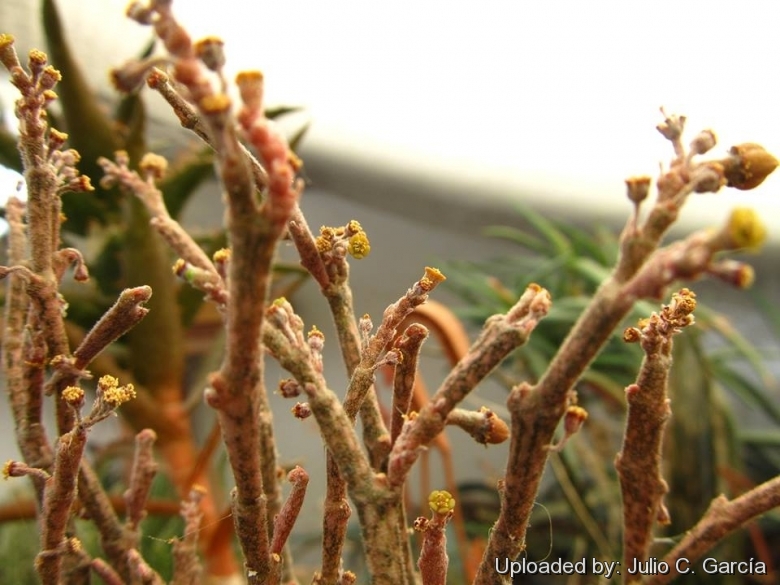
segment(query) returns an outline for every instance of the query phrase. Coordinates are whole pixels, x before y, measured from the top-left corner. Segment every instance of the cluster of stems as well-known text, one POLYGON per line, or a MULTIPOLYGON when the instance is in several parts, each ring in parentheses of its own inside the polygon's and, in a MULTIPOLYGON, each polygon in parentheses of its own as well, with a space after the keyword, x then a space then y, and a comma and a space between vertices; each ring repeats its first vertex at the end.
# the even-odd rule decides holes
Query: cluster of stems
MULTIPOLYGON (((577 402, 576 382, 638 299, 662 299, 673 282, 711 275, 744 288, 753 278, 748 266, 721 258, 720 252, 759 246, 764 227, 750 210, 736 210, 723 229, 698 233, 661 247, 661 241, 689 196, 729 187, 754 188, 777 164, 758 145, 740 145, 721 160, 700 160, 715 143, 713 132, 702 132, 687 148, 682 141, 684 118, 667 115, 658 130, 672 143, 674 159, 658 180, 655 200, 645 215, 639 213, 651 190, 647 176, 627 180, 628 196, 635 208, 620 237, 620 257, 538 382, 519 381, 509 394, 510 426, 488 409, 466 410, 462 401, 516 349, 526 343, 553 303, 547 290, 531 283, 510 310, 487 320, 482 331, 425 404, 412 408, 417 364, 428 331, 422 324, 406 322, 446 277, 430 266, 373 324, 371 316, 355 317, 349 280, 349 258, 362 259, 371 252, 367 234, 356 220, 312 234, 299 205, 304 183, 296 177, 302 163, 264 114, 262 73, 250 70, 237 75, 238 104, 230 96, 221 39, 193 40, 175 18, 170 0, 131 3, 127 14, 141 24, 152 26, 168 55, 125 65, 112 75, 119 89, 136 90, 144 81, 170 104, 179 121, 213 149, 226 208, 227 247, 210 258, 167 211, 158 183, 165 172, 165 160, 149 153, 134 170, 126 152, 101 160, 104 186, 117 186, 143 203, 156 230, 178 257, 173 272, 219 308, 227 337, 222 365, 210 375, 204 401, 214 409, 234 480, 230 509, 244 564, 243 577, 250 584, 299 583, 288 541, 306 495, 308 473, 298 466, 286 475, 292 488, 285 501, 263 362, 268 354, 292 376, 278 384, 279 395, 304 399, 293 408, 296 417, 314 416, 327 452, 327 487, 324 496, 321 563, 312 582, 331 585, 355 583, 356 574, 344 567, 342 552, 353 505, 356 509, 372 583, 380 585, 444 584, 447 572, 446 527, 457 503, 447 491, 431 493, 431 516, 412 523, 422 536, 416 564, 404 502, 404 489, 413 466, 449 424, 461 428, 483 445, 510 440, 506 471, 498 486, 502 506, 473 582, 486 585, 509 579, 495 573, 495 559, 513 559, 524 550, 529 517, 549 454, 562 448, 588 418, 577 402), (342 392, 328 386, 323 359, 324 336, 314 323, 307 328, 287 299, 268 299, 272 266, 278 242, 288 235, 327 302, 350 383, 342 392), (384 417, 373 384, 380 368, 393 369, 392 415, 384 417)), ((74 351, 68 344, 59 286, 69 265, 78 281, 88 277, 79 251, 60 247, 60 194, 92 187, 76 170, 77 152, 62 149, 67 136, 48 127, 45 108, 54 100, 58 73, 40 52, 32 52, 26 68, 18 61, 10 35, 0 36, 0 58, 21 95, 16 108, 29 199, 26 204, 12 197, 5 210, 9 225, 9 266, 0 269, 7 282, 3 363, 22 461, 6 464, 6 476, 29 475, 35 487, 42 530, 37 567, 43 583, 59 583, 94 570, 107 583, 163 582, 139 554, 140 531, 155 471, 152 430, 139 433, 121 522, 83 454, 88 430, 135 394, 133 387, 104 376, 97 382, 97 397, 89 414, 80 414, 91 361, 144 317, 152 290, 145 286, 125 290, 74 351), (90 559, 71 534, 69 523, 77 497, 97 525, 106 559, 90 559), (42 403, 48 395, 56 402, 58 428, 53 442, 42 422, 42 403)), ((694 294, 684 288, 658 313, 626 332, 626 340, 640 342, 646 354, 636 382, 625 389, 629 406, 623 446, 616 463, 624 496, 624 562, 647 559, 655 524, 665 518, 660 460, 664 425, 671 409, 666 395, 672 336, 693 322, 694 294)), ((780 487, 776 479, 731 502, 717 499, 699 526, 668 555, 693 560, 725 534, 779 503, 780 487)), ((181 506, 185 534, 173 544, 177 583, 198 583, 202 577, 198 539, 203 492, 195 486, 181 506)))

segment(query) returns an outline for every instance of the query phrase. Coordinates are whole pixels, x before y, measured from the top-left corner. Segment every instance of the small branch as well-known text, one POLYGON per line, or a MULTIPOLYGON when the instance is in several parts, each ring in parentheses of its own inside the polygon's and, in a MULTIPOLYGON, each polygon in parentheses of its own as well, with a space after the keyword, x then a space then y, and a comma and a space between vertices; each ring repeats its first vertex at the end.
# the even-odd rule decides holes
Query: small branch
POLYGON ((43 522, 41 529, 41 549, 36 558, 36 568, 43 584, 57 585, 61 577, 63 547, 65 543, 65 532, 70 516, 71 508, 76 498, 76 482, 86 441, 87 428, 80 424, 59 439, 52 476, 46 482, 42 513, 43 522))
POLYGON ((290 234, 300 257, 301 266, 305 267, 323 290, 327 289, 330 284, 330 279, 322 259, 316 246, 315 239, 299 206, 296 206, 288 226, 290 234))
POLYGON ((423 517, 417 518, 414 524, 415 531, 422 532, 423 543, 418 563, 422 578, 423 585, 445 585, 447 580, 448 558, 446 544, 446 526, 453 514, 455 502, 451 495, 445 491, 433 491, 429 497, 429 505, 432 511, 432 516, 430 520, 423 517))
MULTIPOLYGON (((174 89, 165 73, 158 69, 153 69, 147 80, 148 86, 152 89, 159 92, 162 97, 167 101, 178 118, 182 127, 192 131, 207 145, 214 149, 214 145, 208 130, 200 117, 194 108, 174 89)), ((268 182, 268 174, 253 155, 241 144, 240 149, 250 164, 254 180, 258 189, 263 188, 268 182)))
MULTIPOLYGON (((639 295, 648 290, 659 291, 648 283, 631 294, 624 288, 638 272, 657 248, 663 236, 676 219, 690 193, 716 192, 728 182, 723 165, 694 161, 694 155, 701 154, 714 144, 714 136, 709 134, 709 140, 694 141, 690 155, 686 154, 680 138, 685 118, 665 115, 665 121, 657 128, 673 145, 675 156, 670 168, 657 181, 658 196, 643 225, 637 226, 637 211, 649 192, 650 179, 644 176, 627 180, 628 199, 634 203, 635 212, 628 221, 620 237, 620 255, 611 276, 604 280, 586 309, 572 328, 542 377, 534 388, 522 383, 511 393, 508 402, 512 416, 510 454, 503 488, 502 511, 489 539, 475 585, 487 585, 496 582, 491 563, 494 558, 515 558, 524 546, 526 528, 548 455, 548 449, 558 424, 571 400, 574 385, 636 301, 639 295)), ((762 165, 762 178, 777 165, 762 165)), ((741 155, 743 170, 750 153, 741 155)))
POLYGON ((198 537, 202 516, 200 503, 206 493, 201 489, 193 488, 188 497, 181 505, 181 515, 184 520, 183 538, 174 540, 173 547, 174 573, 172 585, 197 585, 201 582, 202 568, 198 553, 198 537))
POLYGON ((137 532, 141 521, 147 516, 145 508, 154 478, 157 472, 157 464, 154 459, 153 446, 157 436, 152 429, 144 429, 137 434, 135 440, 135 454, 130 476, 129 486, 123 495, 126 503, 126 510, 127 524, 130 531, 137 532))
POLYGON ((303 504, 309 477, 305 470, 297 466, 289 472, 287 478, 292 484, 292 490, 279 513, 274 520, 274 527, 273 536, 271 544, 271 553, 281 555, 282 550, 285 545, 299 514, 303 504))
POLYGON ((393 346, 400 354, 401 358, 395 367, 393 383, 393 399, 391 411, 391 444, 394 444, 401 431, 403 423, 410 410, 420 352, 423 342, 427 339, 428 329, 422 325, 414 323, 406 328, 403 334, 396 339, 393 346))
POLYGON ((137 579, 143 585, 166 585, 162 579, 145 561, 137 549, 130 549, 127 556, 127 560, 134 583, 137 579))
POLYGON ((697 561, 701 556, 726 537, 762 514, 780 506, 780 477, 775 477, 730 501, 722 495, 714 499, 700 521, 686 533, 682 540, 668 553, 664 556, 663 561, 668 564, 670 571, 666 574, 651 575, 645 578, 646 585, 661 585, 672 581, 678 574, 677 561, 681 559, 688 560, 680 565, 684 568, 697 561))
POLYGON ((537 285, 530 285, 515 306, 504 315, 497 315, 488 319, 480 336, 446 378, 429 403, 424 406, 413 420, 407 421, 391 452, 388 467, 388 479, 391 485, 400 486, 419 455, 420 450, 429 444, 432 439, 443 430, 448 415, 482 379, 503 361, 509 353, 526 342, 539 320, 545 316, 551 305, 549 293, 537 285))
MULTIPOLYGON (((48 468, 53 458, 51 444, 47 438, 41 418, 42 410, 43 367, 45 360, 45 348, 40 334, 31 333, 25 340, 24 330, 29 307, 29 298, 25 292, 25 282, 20 275, 9 273, 7 279, 4 319, 3 346, 3 368, 9 400, 14 421, 17 444, 24 459, 34 467, 48 468)), ((24 219, 24 203, 16 197, 10 197, 6 205, 5 218, 9 225, 8 242, 8 260, 11 265, 23 265, 28 244, 24 219)), ((32 478, 38 504, 42 503, 44 486, 42 481, 32 478)))
MULTIPOLYGON (((663 510, 662 498, 668 490, 661 471, 663 435, 666 423, 671 413, 667 391, 668 376, 671 366, 672 336, 694 322, 692 312, 696 306, 695 295, 686 288, 674 295, 670 304, 663 307, 660 314, 652 314, 640 328, 629 328, 623 336, 626 341, 640 342, 646 354, 636 382, 626 389, 628 412, 622 450, 617 456, 615 464, 619 476, 623 501, 623 567, 647 560, 652 542, 652 528, 659 518, 668 524, 668 515, 663 510)), ((624 578, 629 582, 640 581, 642 576, 626 574, 624 578)))
POLYGON ((125 585, 125 582, 117 572, 107 563, 102 559, 96 558, 91 560, 91 568, 100 579, 107 585, 125 585))
POLYGON ((322 376, 320 359, 315 354, 321 353, 322 333, 315 329, 310 332, 308 343, 303 340, 303 323, 286 300, 277 300, 268 310, 268 316, 263 328, 263 341, 270 352, 283 368, 290 372, 309 398, 310 406, 320 428, 324 442, 336 460, 339 470, 352 490, 357 494, 367 495, 366 488, 372 484, 373 473, 353 431, 353 424, 335 393, 328 389, 322 376))
POLYGON ((492 444, 499 444, 505 441, 509 436, 509 427, 494 413, 489 409, 485 407, 481 407, 478 411, 469 411, 458 408, 453 409, 448 415, 445 424, 457 426, 468 433, 474 440, 483 445, 492 444))
POLYGON ((134 288, 125 289, 114 304, 101 318, 86 335, 71 358, 58 357, 52 363, 56 370, 47 385, 47 393, 58 392, 67 386, 74 384, 79 378, 90 377, 84 370, 89 363, 109 345, 128 331, 144 318, 148 313, 148 309, 142 306, 148 301, 152 294, 151 288, 147 286, 142 286, 134 288))

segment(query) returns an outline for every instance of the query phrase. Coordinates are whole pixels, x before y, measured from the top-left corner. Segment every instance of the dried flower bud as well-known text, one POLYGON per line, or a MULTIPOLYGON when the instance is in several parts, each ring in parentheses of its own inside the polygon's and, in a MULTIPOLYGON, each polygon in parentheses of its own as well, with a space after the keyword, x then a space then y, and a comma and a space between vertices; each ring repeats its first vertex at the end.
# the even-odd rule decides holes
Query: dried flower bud
POLYGON ((15 68, 20 66, 14 47, 14 38, 12 35, 5 33, 0 33, 0 62, 10 71, 15 68))
POLYGON ((357 220, 351 219, 345 228, 345 234, 348 236, 356 234, 363 231, 361 224, 357 220))
POLYGON ((626 328, 623 334, 623 341, 627 343, 638 343, 641 339, 641 332, 638 328, 634 327, 626 328))
POLYGON ((103 402, 104 402, 112 408, 115 408, 128 401, 136 397, 136 393, 132 384, 128 384, 123 386, 119 386, 117 378, 109 375, 105 375, 100 378, 98 382, 98 393, 103 402))
POLYGON ((288 378, 280 381, 278 388, 279 393, 282 397, 287 398, 291 398, 299 396, 302 389, 299 383, 295 379, 288 378))
POLYGON ((778 160, 759 145, 754 143, 745 143, 731 148, 729 157, 720 162, 724 166, 726 178, 729 186, 742 190, 750 190, 761 184, 775 169, 778 165, 778 160))
POLYGON ((662 108, 661 112, 665 117, 665 121, 656 127, 659 132, 666 138, 671 141, 679 140, 683 132, 686 120, 686 116, 671 115, 667 116, 662 108))
POLYGON ((230 259, 231 254, 231 250, 227 248, 222 248, 216 251, 213 256, 214 263, 227 263, 230 259))
POLYGON ((310 349, 316 352, 320 352, 323 350, 325 337, 323 333, 316 326, 312 326, 312 327, 307 336, 310 349))
POLYGON ((263 91, 263 84, 264 78, 262 72, 258 70, 241 71, 237 74, 235 79, 242 101, 249 110, 258 110, 262 107, 263 91))
POLYGON ((588 412, 583 408, 577 405, 573 405, 568 407, 564 416, 564 430, 567 436, 571 436, 579 431, 582 425, 588 419, 588 412))
POLYGON ((46 90, 42 92, 42 96, 44 100, 44 106, 47 107, 52 103, 58 99, 58 94, 52 90, 46 90))
POLYGON ((126 16, 140 24, 144 25, 148 25, 152 24, 153 20, 154 11, 145 4, 137 0, 133 0, 127 7, 125 11, 126 16))
POLYGON ((37 49, 33 49, 29 52, 28 59, 28 65, 31 72, 34 76, 42 73, 48 62, 48 58, 45 52, 37 49))
POLYGON ((146 177, 158 180, 162 178, 167 170, 168 162, 164 157, 153 153, 146 153, 142 158, 139 164, 139 168, 146 177))
POLYGON ((717 141, 715 133, 711 129, 707 129, 700 132, 693 140, 690 145, 691 154, 698 155, 704 154, 710 150, 716 145, 717 141))
POLYGON ((224 41, 218 37, 214 36, 210 36, 196 42, 194 45, 195 52, 208 69, 217 72, 223 68, 225 63, 224 46, 224 41))
POLYGON ((708 274, 716 277, 725 282, 742 289, 747 289, 751 287, 755 280, 755 273, 751 265, 738 261, 727 259, 710 265, 707 270, 708 274))
POLYGON ((303 420, 311 416, 312 412, 309 403, 305 402, 305 403, 298 402, 291 408, 291 412, 297 419, 303 420))
POLYGON ((484 444, 498 444, 502 443, 508 439, 510 433, 509 428, 505 422, 489 409, 483 406, 480 411, 485 417, 485 431, 482 436, 484 444))
POLYGON ((11 477, 16 477, 22 475, 18 473, 19 462, 12 460, 7 460, 3 466, 3 476, 6 480, 11 477))
POLYGON ((213 94, 204 96, 200 101, 199 106, 204 115, 206 115, 217 125, 224 127, 231 107, 231 101, 228 95, 224 94, 213 94))
POLYGON ((414 531, 419 532, 424 532, 428 529, 429 521, 427 518, 420 516, 422 517, 417 517, 413 523, 413 527, 414 531))
POLYGON ((628 198, 635 204, 639 204, 647 198, 651 182, 651 178, 648 176, 639 176, 637 177, 631 177, 626 179, 627 193, 628 198))
POLYGON ((672 302, 669 306, 673 319, 690 315, 695 309, 697 305, 696 294, 688 288, 683 288, 672 295, 672 302))
POLYGON ((39 85, 42 90, 51 90, 62 78, 61 74, 58 70, 51 66, 47 66, 42 70, 39 80, 39 85))

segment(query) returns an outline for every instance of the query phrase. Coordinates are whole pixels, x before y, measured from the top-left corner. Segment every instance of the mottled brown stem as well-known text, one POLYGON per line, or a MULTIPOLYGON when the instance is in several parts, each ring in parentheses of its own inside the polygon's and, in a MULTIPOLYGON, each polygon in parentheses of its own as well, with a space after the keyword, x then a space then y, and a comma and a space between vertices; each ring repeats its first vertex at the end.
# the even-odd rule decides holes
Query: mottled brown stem
MULTIPOLYGON (((151 177, 145 180, 135 171, 131 171, 127 166, 126 155, 117 157, 121 164, 115 163, 105 158, 99 159, 99 163, 106 174, 102 182, 117 183, 125 190, 131 193, 143 203, 149 213, 151 225, 156 229, 180 258, 201 269, 210 273, 215 283, 224 286, 214 264, 190 234, 186 232, 180 224, 171 217, 165 204, 162 194, 156 186, 151 177)), ((147 157, 141 161, 142 168, 147 157)))
POLYGON ((440 511, 434 510, 430 519, 422 517, 418 518, 415 523, 415 529, 422 532, 422 545, 418 565, 422 579, 422 585, 446 585, 449 559, 447 553, 446 526, 452 516, 452 508, 440 511))
MULTIPOLYGON (((640 342, 645 354, 636 383, 626 389, 628 412, 622 449, 615 462, 620 481, 623 504, 623 566, 628 567, 648 559, 652 542, 652 529, 656 522, 669 523, 668 515, 661 500, 669 488, 662 476, 662 447, 665 425, 671 413, 667 391, 669 373, 672 363, 672 337, 694 321, 692 313, 696 305, 695 294, 686 288, 673 295, 671 302, 642 322, 639 327, 629 327, 623 335, 626 342, 640 342)), ((641 581, 641 575, 626 572, 623 580, 629 583, 641 581)))
POLYGON ((288 473, 287 479, 292 485, 292 490, 279 513, 274 520, 274 525, 273 536, 271 544, 271 550, 272 554, 280 555, 284 547, 301 510, 304 500, 309 477, 305 470, 297 466, 288 473))
POLYGON ((396 339, 393 346, 401 353, 401 360, 395 367, 393 383, 393 399, 391 411, 391 444, 394 444, 401 431, 403 423, 410 409, 420 352, 423 342, 427 339, 428 329, 422 325, 414 323, 407 327, 401 336, 396 339))
MULTIPOLYGON (((648 558, 652 541, 652 530, 659 516, 663 497, 669 489, 661 474, 662 446, 664 428, 671 413, 667 396, 667 383, 669 370, 671 366, 671 342, 663 351, 645 358, 636 383, 626 389, 628 412, 623 447, 615 462, 620 480, 623 504, 623 566, 628 567, 633 565, 635 561, 644 562, 648 558)), ((641 580, 641 576, 626 574, 623 582, 633 582, 641 580)))
POLYGON ((153 446, 157 436, 152 429, 144 429, 137 434, 135 440, 135 453, 130 475, 129 486, 124 495, 126 506, 126 520, 129 531, 138 531, 140 523, 146 516, 146 505, 154 477, 156 476, 158 466, 154 459, 153 446))
POLYGON ((481 562, 475 585, 495 584, 496 576, 491 563, 497 558, 514 558, 524 549, 526 529, 533 504, 549 453, 547 448, 551 443, 556 428, 567 407, 572 389, 579 378, 632 307, 637 298, 624 292, 624 288, 658 247, 660 240, 675 220, 688 195, 711 178, 706 170, 696 173, 681 161, 677 162, 658 180, 658 199, 640 228, 630 218, 620 236, 620 254, 614 272, 599 287, 588 306, 572 328, 542 377, 533 389, 525 384, 512 391, 508 401, 512 418, 510 453, 502 488, 502 510, 492 531, 481 562))
POLYGON ((133 576, 133 582, 139 582, 143 585, 166 585, 162 579, 145 561, 137 549, 130 549, 128 553, 128 564, 130 568, 131 575, 133 576))
MULTIPOLYGON (((20 125, 18 147, 21 155, 28 195, 27 219, 31 259, 30 268, 39 278, 27 281, 27 291, 38 314, 47 350, 46 357, 68 356, 69 352, 58 292, 59 283, 54 270, 54 254, 59 245, 59 229, 61 202, 58 191, 60 185, 57 173, 49 158, 50 154, 47 142, 48 127, 45 106, 47 102, 45 95, 59 80, 59 73, 47 64, 47 56, 39 51, 31 51, 28 64, 29 74, 22 69, 11 44, 4 48, 3 66, 10 67, 11 80, 21 93, 16 109, 20 125), (48 89, 44 89, 43 78, 48 78, 48 89)), ((58 398, 56 407, 59 433, 64 434, 72 428, 74 420, 72 410, 58 398)))
POLYGON ((133 539, 117 516, 111 501, 103 489, 97 475, 86 461, 82 461, 78 478, 78 493, 88 515, 97 528, 101 547, 105 553, 111 565, 121 576, 127 582, 132 582, 128 556, 133 546, 133 539))
MULTIPOLYGON (((155 67, 150 74, 147 81, 150 88, 158 92, 169 104, 179 120, 182 127, 193 132, 206 144, 213 148, 214 146, 208 129, 195 109, 174 89, 165 73, 155 67)), ((241 144, 241 151, 251 164, 252 174, 256 184, 260 188, 268 183, 268 174, 253 155, 241 144)))
MULTIPOLYGON (((300 257, 301 266, 305 267, 324 291, 329 287, 330 281, 326 268, 316 246, 314 237, 299 206, 296 207, 288 227, 290 234, 300 257)), ((351 302, 349 305, 351 310, 351 302)))
POLYGON ((676 566, 679 559, 685 559, 689 562, 683 562, 681 567, 686 568, 698 560, 705 553, 727 536, 750 522, 762 514, 780 506, 780 477, 775 477, 730 501, 722 495, 714 499, 702 519, 686 533, 682 539, 663 559, 670 567, 668 574, 659 574, 646 577, 645 581, 646 585, 662 585, 671 581, 679 574, 676 566))
POLYGON ((426 447, 444 428, 448 414, 475 388, 477 384, 502 362, 510 352, 527 342, 532 331, 541 318, 545 316, 550 306, 549 292, 537 285, 528 287, 516 305, 504 315, 496 315, 488 319, 481 334, 467 353, 450 372, 428 404, 423 407, 415 418, 407 421, 392 449, 388 466, 388 479, 391 485, 398 486, 402 485, 410 469, 417 459, 422 448, 426 447))
POLYGON ((43 585, 57 585, 61 579, 62 557, 66 540, 65 532, 70 516, 71 508, 75 500, 78 472, 86 443, 87 429, 84 425, 78 424, 69 432, 60 437, 56 451, 54 467, 52 475, 46 482, 43 501, 41 533, 41 549, 36 558, 36 569, 43 585))
POLYGON ((204 492, 197 488, 190 491, 188 498, 181 505, 181 515, 184 520, 183 537, 175 540, 173 546, 174 573, 171 585, 197 585, 201 583, 202 567, 198 554, 198 538, 202 516, 200 505, 204 492))
MULTIPOLYGON (((25 284, 21 276, 11 273, 7 275, 3 339, 3 367, 9 401, 13 415, 17 444, 24 459, 30 466, 48 469, 53 459, 52 448, 42 424, 42 398, 45 355, 45 346, 40 335, 32 331, 25 341, 24 330, 29 308, 29 298, 25 292, 25 284)), ((22 265, 26 256, 27 240, 23 217, 25 204, 16 197, 10 197, 6 205, 6 219, 9 225, 8 244, 8 260, 11 265, 22 265)), ((44 484, 37 476, 30 476, 35 488, 38 505, 42 503, 44 484)))
POLYGON ((229 268, 229 305, 226 318, 226 355, 220 370, 211 376, 211 387, 207 400, 217 411, 229 460, 236 482, 232 500, 234 520, 246 561, 247 576, 250 583, 262 583, 270 573, 269 537, 271 528, 269 520, 281 507, 281 496, 276 475, 276 451, 271 423, 272 417, 263 380, 263 362, 259 334, 264 315, 263 307, 267 294, 274 251, 281 229, 261 214, 255 198, 255 187, 246 158, 242 156, 228 110, 229 102, 219 101, 219 106, 209 111, 207 118, 215 144, 228 206, 228 235, 232 253, 229 268))
POLYGON ((556 428, 566 408, 570 390, 580 373, 632 306, 619 296, 619 286, 610 278, 599 288, 592 302, 575 325, 556 356, 535 388, 524 383, 512 390, 507 401, 512 420, 510 449, 505 478, 499 491, 502 496, 502 510, 491 534, 477 577, 477 583, 484 585, 495 583, 496 575, 492 563, 495 558, 515 558, 524 547, 526 526, 532 509, 537 487, 542 475, 548 454, 547 447, 551 442, 556 428), (564 361, 560 355, 570 356, 570 361, 564 361), (539 392, 538 388, 545 388, 545 393, 539 392))
POLYGON ((95 574, 107 585, 125 585, 125 581, 121 577, 111 566, 102 559, 96 558, 91 561, 91 567, 95 574))

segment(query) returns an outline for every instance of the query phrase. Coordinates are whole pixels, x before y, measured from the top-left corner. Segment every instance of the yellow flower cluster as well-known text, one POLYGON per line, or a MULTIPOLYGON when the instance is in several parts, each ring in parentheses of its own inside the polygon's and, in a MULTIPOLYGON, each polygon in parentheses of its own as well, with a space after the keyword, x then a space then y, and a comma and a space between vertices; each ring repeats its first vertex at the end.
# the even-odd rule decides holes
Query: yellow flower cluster
POLYGON ((438 514, 447 514, 453 511, 455 504, 455 500, 449 492, 445 490, 436 490, 430 493, 428 500, 429 506, 432 511, 438 514))
POLYGON ((100 378, 98 384, 98 388, 101 393, 103 401, 111 407, 116 408, 122 404, 136 397, 136 393, 132 384, 128 384, 120 387, 117 378, 109 375, 105 375, 100 378))

